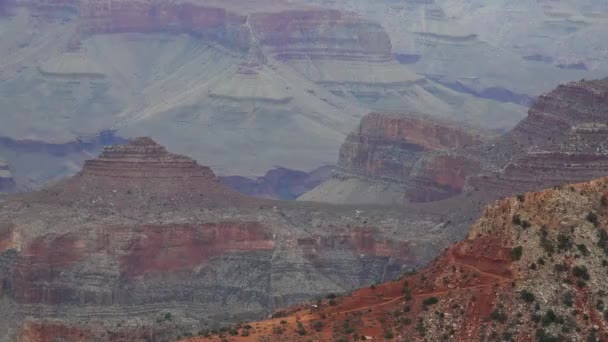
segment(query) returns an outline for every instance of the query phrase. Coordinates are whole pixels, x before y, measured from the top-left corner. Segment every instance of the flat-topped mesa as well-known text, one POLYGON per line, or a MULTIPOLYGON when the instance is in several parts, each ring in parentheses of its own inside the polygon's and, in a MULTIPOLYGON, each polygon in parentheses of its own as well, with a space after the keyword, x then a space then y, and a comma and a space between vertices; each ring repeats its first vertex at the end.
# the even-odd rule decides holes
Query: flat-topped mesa
POLYGON ((57 195, 61 200, 88 205, 103 206, 108 205, 115 208, 125 207, 130 208, 136 207, 144 209, 158 205, 194 206, 204 204, 227 204, 242 205, 254 201, 234 191, 222 184, 210 168, 200 165, 194 160, 185 156, 169 153, 166 148, 147 137, 133 139, 128 145, 105 147, 99 158, 86 161, 82 171, 76 175, 49 188, 45 192, 57 195))
POLYGON ((321 60, 326 59, 348 61, 384 62, 393 60, 391 40, 381 25, 365 20, 354 14, 335 10, 319 9, 299 9, 285 11, 278 13, 261 13, 251 16, 251 24, 259 39, 261 44, 269 48, 277 59, 284 60, 293 60, 304 59, 321 60))

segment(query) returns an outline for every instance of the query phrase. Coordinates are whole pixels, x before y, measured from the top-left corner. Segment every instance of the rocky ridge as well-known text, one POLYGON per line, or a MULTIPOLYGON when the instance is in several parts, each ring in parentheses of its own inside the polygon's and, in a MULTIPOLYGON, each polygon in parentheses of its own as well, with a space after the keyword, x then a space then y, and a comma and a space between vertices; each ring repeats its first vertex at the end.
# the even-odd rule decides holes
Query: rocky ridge
MULTIPOLYGON (((388 195, 389 200, 403 201, 405 197, 415 201, 424 201, 444 199, 462 192, 465 184, 465 177, 469 173, 480 168, 479 163, 454 161, 451 157, 432 160, 433 165, 421 165, 424 155, 430 151, 478 145, 488 138, 486 134, 472 129, 463 128, 453 123, 442 121, 421 115, 409 114, 372 113, 363 118, 358 129, 349 135, 341 148, 337 167, 333 177, 318 188, 300 197, 301 200, 340 201, 341 196, 347 196, 343 192, 348 192, 348 185, 341 189, 340 184, 348 183, 351 177, 386 183, 391 186, 390 192, 404 194, 395 198, 388 195), (418 172, 421 167, 434 170, 434 172, 418 172)), ((369 198, 366 194, 365 201, 376 200, 383 202, 381 195, 369 198)), ((387 190, 381 188, 373 191, 383 192, 387 190)), ((356 196, 351 199, 357 202, 356 196)), ((354 196, 359 191, 353 191, 354 196)))
MULTIPOLYGON (((442 199, 465 193, 475 193, 492 198, 568 183, 593 179, 605 175, 608 158, 608 153, 604 143, 607 131, 604 122, 608 112, 608 80, 573 82, 560 86, 553 91, 539 97, 531 108, 527 117, 508 133, 479 144, 422 152, 414 161, 395 152, 401 145, 391 142, 390 137, 384 138, 392 148, 385 158, 393 160, 394 168, 402 177, 394 179, 379 179, 388 184, 397 184, 402 188, 390 191, 399 191, 404 194, 401 200, 424 201, 442 199)), ((317 199, 316 195, 324 191, 323 187, 334 188, 343 181, 339 177, 348 180, 359 173, 357 167, 345 167, 340 174, 302 197, 309 200, 317 199)), ((357 158, 366 160, 369 147, 359 148, 360 154, 352 157, 342 155, 338 165, 349 165, 349 159, 357 158)), ((388 171, 381 168, 368 175, 363 174, 363 181, 368 182, 388 171)), ((338 195, 332 199, 336 202, 343 202, 338 195)), ((393 198, 395 194, 389 193, 386 197, 393 198)), ((348 140, 343 146, 351 145, 348 140)))
POLYGON ((70 339, 80 335, 89 339, 166 340, 182 334, 244 320, 260 319, 275 309, 311 299, 323 293, 340 293, 394 277, 406 269, 424 264, 451 242, 448 227, 460 224, 466 219, 459 213, 441 217, 430 208, 423 207, 404 212, 402 208, 362 206, 333 206, 254 199, 237 193, 221 183, 211 170, 186 157, 171 153, 149 138, 136 138, 126 146, 106 147, 98 158, 86 162, 83 170, 74 176, 35 192, 2 197, 0 204, 0 338, 27 341, 70 339), (428 230, 436 232, 430 238, 428 230))
MULTIPOLYGON (((373 340, 430 340, 479 341, 498 338, 519 341, 544 341, 575 340, 602 341, 608 333, 608 307, 606 303, 606 268, 608 264, 608 177, 588 182, 502 199, 487 206, 481 218, 472 226, 467 238, 451 247, 428 266, 399 280, 369 287, 338 298, 331 296, 315 303, 305 304, 277 313, 275 319, 235 326, 219 335, 211 335, 211 340, 246 341, 266 340, 270 341, 339 340, 361 339, 361 335, 373 340)), ((205 341, 209 338, 195 338, 188 341, 205 341)), ((203 330, 202 335, 211 334, 203 330)))

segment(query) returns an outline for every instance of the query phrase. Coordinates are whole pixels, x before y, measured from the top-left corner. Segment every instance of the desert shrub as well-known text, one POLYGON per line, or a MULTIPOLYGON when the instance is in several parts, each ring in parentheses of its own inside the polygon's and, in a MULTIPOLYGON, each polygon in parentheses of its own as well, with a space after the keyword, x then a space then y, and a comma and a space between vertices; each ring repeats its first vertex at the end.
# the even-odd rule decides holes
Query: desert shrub
POLYGON ((570 292, 568 292, 563 295, 563 299, 562 300, 565 305, 569 307, 572 307, 574 304, 574 298, 572 293, 570 292))
POLYGON ((505 323, 507 321, 508 317, 505 312, 500 309, 496 308, 490 315, 491 318, 495 321, 497 321, 501 323, 505 323))
POLYGON ((563 234, 558 234, 557 238, 558 244, 558 249, 559 251, 563 251, 570 250, 573 244, 572 243, 569 237, 563 234))
POLYGON ((598 218, 596 214, 592 212, 589 212, 586 218, 587 220, 595 225, 599 224, 598 223, 598 218))
POLYGON ((541 322, 543 326, 548 326, 556 322, 558 319, 557 315, 555 313, 552 309, 549 309, 542 318, 541 321, 541 322))
POLYGON ((434 305, 434 304, 438 303, 438 299, 435 297, 429 297, 423 301, 423 305, 428 306, 434 305))
POLYGON ((578 244, 577 247, 579 251, 580 251, 583 256, 587 256, 589 255, 589 251, 586 245, 584 244, 578 244))
POLYGON ((521 246, 517 246, 511 250, 511 258, 513 261, 517 261, 521 259, 523 252, 523 247, 521 246))
POLYGON ((585 280, 589 280, 590 278, 590 276, 586 267, 584 266, 575 266, 573 269, 573 275, 578 278, 584 279, 585 280))
POLYGON ((521 299, 522 298, 525 302, 530 303, 534 302, 535 298, 534 294, 525 289, 520 292, 521 299))

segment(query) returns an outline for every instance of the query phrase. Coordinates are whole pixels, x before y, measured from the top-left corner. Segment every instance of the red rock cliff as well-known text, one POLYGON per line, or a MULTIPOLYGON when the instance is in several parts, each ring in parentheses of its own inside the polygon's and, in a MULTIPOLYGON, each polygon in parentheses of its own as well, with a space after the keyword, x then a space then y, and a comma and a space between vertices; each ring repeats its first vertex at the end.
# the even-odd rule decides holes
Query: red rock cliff
POLYGON ((424 173, 416 171, 421 167, 416 165, 424 153, 428 151, 463 147, 480 143, 482 139, 480 135, 451 124, 443 123, 433 119, 417 116, 397 115, 374 113, 363 118, 357 131, 349 135, 341 148, 338 167, 341 172, 377 179, 406 184, 406 186, 412 186, 410 199, 417 201, 433 200, 445 196, 444 191, 452 194, 461 192, 469 172, 479 168, 475 162, 463 162, 457 159, 445 158, 432 161, 430 165, 425 162, 424 166, 435 171, 424 173), (423 191, 424 183, 437 185, 435 190, 423 191), (419 176, 413 175, 418 172, 419 176))

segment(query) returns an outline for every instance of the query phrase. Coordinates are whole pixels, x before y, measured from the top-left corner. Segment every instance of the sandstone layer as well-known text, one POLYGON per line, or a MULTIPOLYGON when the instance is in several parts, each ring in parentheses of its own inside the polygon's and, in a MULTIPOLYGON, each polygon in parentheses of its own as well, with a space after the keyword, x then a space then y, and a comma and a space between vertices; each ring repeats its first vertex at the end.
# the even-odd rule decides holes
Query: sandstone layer
POLYGON ((149 138, 136 138, 127 145, 105 148, 99 158, 87 161, 82 171, 72 177, 38 191, 0 199, 0 339, 29 341, 122 339, 139 341, 172 339, 182 334, 245 320, 260 319, 277 308, 312 299, 324 293, 340 293, 395 277, 405 269, 421 266, 450 244, 449 227, 462 225, 469 217, 457 212, 442 217, 428 208, 393 208, 334 206, 255 199, 238 193, 220 182, 212 171, 187 157, 173 154, 149 138))
MULTIPOLYGON (((413 201, 428 201, 446 198, 462 192, 465 185, 466 176, 471 173, 480 169, 479 163, 447 157, 434 159, 431 163, 422 160, 424 155, 429 151, 463 147, 480 144, 485 139, 485 135, 472 129, 461 128, 452 123, 444 122, 420 115, 408 114, 390 114, 375 113, 365 116, 357 130, 349 135, 341 148, 335 175, 323 185, 302 196, 300 200, 312 200, 341 202, 341 197, 346 196, 342 191, 347 192, 349 178, 358 177, 366 181, 387 183, 391 190, 377 189, 370 192, 401 192, 413 201), (421 168, 433 169, 433 172, 419 172, 421 168), (340 190, 340 183, 346 185, 340 190)), ((380 197, 366 194, 361 199, 349 198, 354 202, 375 200, 384 203, 380 197)), ((405 199, 387 195, 387 201, 401 201, 405 199)), ((352 193, 360 191, 352 189, 352 193)))
MULTIPOLYGON (((353 151, 341 154, 338 166, 342 167, 337 175, 301 198, 309 200, 323 200, 324 195, 330 189, 347 188, 344 182, 356 177, 367 184, 382 183, 389 187, 387 198, 395 198, 395 192, 401 187, 402 201, 431 201, 466 194, 474 194, 491 199, 563 184, 593 179, 605 175, 608 164, 608 151, 604 145, 608 131, 604 122, 608 114, 608 80, 570 82, 538 98, 529 111, 529 115, 511 131, 498 137, 476 145, 464 140, 469 146, 439 145, 439 149, 418 151, 413 157, 402 153, 403 143, 393 140, 391 132, 380 132, 376 138, 386 143, 384 159, 391 163, 368 163, 378 152, 377 144, 356 132, 343 144, 343 151, 353 151), (352 148, 352 139, 359 141, 357 149, 352 148), (365 167, 361 167, 359 160, 366 161, 365 167)), ((335 202, 352 202, 358 200, 337 194, 326 199, 335 202)), ((419 133, 409 133, 414 139, 419 133)))
MULTIPOLYGON (((399 280, 362 289, 338 298, 331 296, 326 299, 285 309, 276 313, 274 319, 233 326, 222 332, 201 331, 201 335, 208 336, 214 341, 260 341, 357 340, 362 338, 381 341, 397 340, 426 341, 430 340, 479 341, 498 339, 521 341, 549 341, 572 340, 603 341, 608 331, 608 309, 605 303, 608 257, 608 214, 606 206, 608 193, 608 177, 592 181, 500 200, 487 206, 483 215, 472 227, 467 238, 449 248, 428 266, 399 280)), ((187 341, 206 341, 210 338, 194 338, 187 341)))

